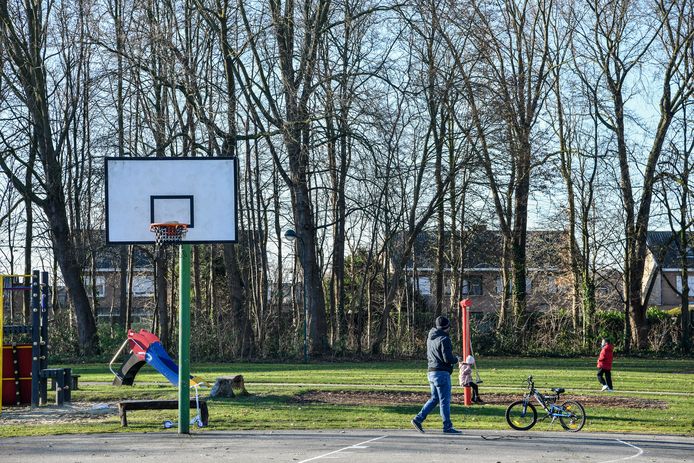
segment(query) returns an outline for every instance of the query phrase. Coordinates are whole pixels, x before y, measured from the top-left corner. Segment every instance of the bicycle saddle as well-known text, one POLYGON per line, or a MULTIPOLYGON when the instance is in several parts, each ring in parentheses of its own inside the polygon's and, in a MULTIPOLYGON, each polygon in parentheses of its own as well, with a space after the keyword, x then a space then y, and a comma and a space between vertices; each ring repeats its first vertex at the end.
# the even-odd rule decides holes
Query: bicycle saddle
POLYGON ((565 389, 563 388, 552 388, 552 391, 556 393, 556 394, 560 394, 565 392, 565 389))

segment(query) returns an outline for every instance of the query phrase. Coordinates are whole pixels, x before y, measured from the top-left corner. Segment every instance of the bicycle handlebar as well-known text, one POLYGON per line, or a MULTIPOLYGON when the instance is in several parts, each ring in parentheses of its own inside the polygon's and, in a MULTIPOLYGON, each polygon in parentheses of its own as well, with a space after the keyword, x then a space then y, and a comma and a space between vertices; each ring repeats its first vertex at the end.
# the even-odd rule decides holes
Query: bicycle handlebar
POLYGON ((530 390, 534 389, 534 384, 533 377, 531 374, 527 379, 528 389, 530 390))

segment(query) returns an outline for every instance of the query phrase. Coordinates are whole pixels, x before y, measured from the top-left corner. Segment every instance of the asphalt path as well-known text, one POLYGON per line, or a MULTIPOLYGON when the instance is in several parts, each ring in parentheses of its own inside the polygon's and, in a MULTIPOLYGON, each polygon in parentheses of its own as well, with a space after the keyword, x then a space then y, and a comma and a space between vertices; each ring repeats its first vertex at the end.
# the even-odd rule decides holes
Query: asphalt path
POLYGON ((10 438, 0 439, 0 463, 81 462, 111 462, 135 459, 139 462, 176 463, 235 461, 240 463, 273 462, 305 463, 309 462, 356 463, 463 462, 497 463, 554 462, 628 463, 651 462, 694 462, 694 438, 677 436, 595 433, 535 432, 465 430, 462 435, 451 436, 432 431, 425 434, 407 430, 294 431, 195 431, 190 435, 178 435, 173 430, 153 433, 123 433, 10 438))

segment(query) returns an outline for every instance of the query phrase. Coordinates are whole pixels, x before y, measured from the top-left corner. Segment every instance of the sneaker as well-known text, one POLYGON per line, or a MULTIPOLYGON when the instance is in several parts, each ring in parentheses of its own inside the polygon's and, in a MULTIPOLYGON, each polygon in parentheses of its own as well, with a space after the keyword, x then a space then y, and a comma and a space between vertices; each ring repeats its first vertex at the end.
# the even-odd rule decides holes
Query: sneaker
POLYGON ((452 427, 448 429, 444 429, 443 432, 445 434, 462 434, 462 431, 456 429, 452 427))
POLYGON ((422 424, 414 419, 413 420, 412 418, 411 423, 415 429, 416 429, 420 432, 423 433, 425 432, 422 426, 422 424))
POLYGON ((611 389, 606 385, 603 385, 601 391, 606 391, 611 389))
POLYGON ((613 392, 613 389, 608 387, 606 390, 606 392, 613 392))
POLYGON ((478 398, 477 400, 473 401, 475 403, 479 405, 483 405, 485 402, 481 399, 478 398))

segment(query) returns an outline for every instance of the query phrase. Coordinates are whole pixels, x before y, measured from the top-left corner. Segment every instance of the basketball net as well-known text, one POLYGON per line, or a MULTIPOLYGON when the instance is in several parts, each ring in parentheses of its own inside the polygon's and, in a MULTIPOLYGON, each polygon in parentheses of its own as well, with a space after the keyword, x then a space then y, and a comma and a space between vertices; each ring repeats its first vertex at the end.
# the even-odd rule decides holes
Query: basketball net
POLYGON ((157 247, 165 245, 177 245, 181 243, 186 234, 188 229, 188 225, 175 222, 168 222, 164 223, 153 223, 150 225, 150 229, 155 235, 155 240, 157 247))

